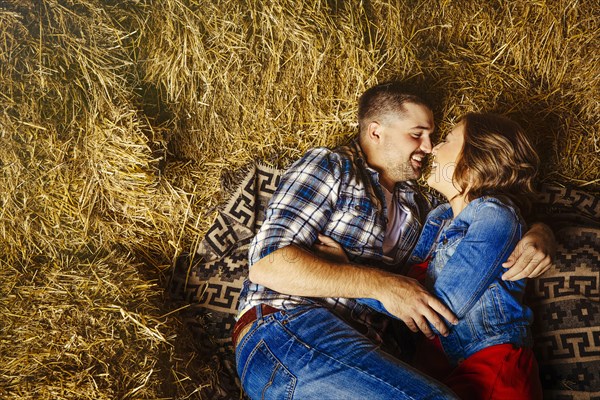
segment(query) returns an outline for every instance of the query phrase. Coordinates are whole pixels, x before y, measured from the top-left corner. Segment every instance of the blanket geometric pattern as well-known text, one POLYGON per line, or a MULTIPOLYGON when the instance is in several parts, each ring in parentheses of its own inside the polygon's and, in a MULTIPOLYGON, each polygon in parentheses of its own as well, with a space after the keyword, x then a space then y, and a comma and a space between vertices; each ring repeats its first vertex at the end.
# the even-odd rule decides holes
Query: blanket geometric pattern
POLYGON ((540 367, 540 375, 546 398, 559 398, 572 399, 600 397, 600 290, 599 286, 600 270, 600 229, 577 227, 564 229, 556 233, 559 247, 554 267, 541 277, 531 281, 528 287, 527 301, 534 311, 534 351, 540 367))
MULTIPOLYGON (((545 398, 567 400, 600 399, 600 199, 588 192, 545 184, 533 209, 533 220, 544 222, 553 228, 559 245, 554 267, 540 278, 530 280, 526 294, 526 301, 534 311, 534 351, 538 360, 545 398)), ((235 321, 238 299, 248 269, 247 254, 250 241, 261 225, 268 202, 278 185, 283 171, 262 165, 256 165, 250 169, 233 195, 222 209, 196 251, 180 256, 176 263, 169 286, 171 297, 191 303, 186 312, 186 321, 200 347, 215 354, 221 368, 219 385, 221 389, 213 398, 240 398, 240 391, 234 367, 234 358, 230 335, 235 321)))
POLYGON ((536 207, 537 220, 543 221, 553 228, 558 245, 554 266, 542 276, 529 282, 525 299, 534 312, 534 350, 540 369, 540 376, 544 390, 544 397, 548 399, 600 399, 600 198, 584 191, 553 186, 544 186, 536 207))
POLYGON ((209 338, 211 342, 217 344, 217 351, 232 353, 230 336, 235 320, 239 295, 248 271, 247 252, 252 238, 262 223, 266 207, 279 183, 283 171, 262 165, 255 165, 249 170, 239 186, 222 209, 195 252, 184 254, 179 257, 173 271, 169 287, 171 297, 187 301, 194 305, 190 312, 195 315, 196 323, 192 323, 193 328, 203 331, 201 336, 209 338))

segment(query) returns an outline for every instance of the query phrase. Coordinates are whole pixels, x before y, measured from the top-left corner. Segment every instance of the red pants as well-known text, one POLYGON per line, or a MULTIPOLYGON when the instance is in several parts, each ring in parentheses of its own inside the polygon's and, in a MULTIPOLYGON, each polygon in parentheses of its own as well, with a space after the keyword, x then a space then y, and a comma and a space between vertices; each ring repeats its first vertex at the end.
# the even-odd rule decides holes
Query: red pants
MULTIPOLYGON (((509 344, 502 344, 488 347, 472 355, 454 368, 450 365, 443 351, 439 338, 429 340, 423 337, 417 348, 414 365, 424 373, 444 383, 458 395, 462 400, 537 400, 543 398, 541 383, 539 378, 538 365, 532 350, 528 348, 516 348, 509 344)), ((408 275, 422 281, 427 267, 427 262, 412 267, 408 275)))
POLYGON ((419 345, 415 360, 415 366, 425 373, 441 381, 456 393, 461 399, 470 400, 521 400, 542 399, 542 389, 536 360, 531 349, 527 348, 515 348, 510 344, 503 344, 488 347, 472 355, 453 369, 448 362, 440 346, 434 342, 439 342, 438 338, 431 340, 423 339, 423 343, 419 345))

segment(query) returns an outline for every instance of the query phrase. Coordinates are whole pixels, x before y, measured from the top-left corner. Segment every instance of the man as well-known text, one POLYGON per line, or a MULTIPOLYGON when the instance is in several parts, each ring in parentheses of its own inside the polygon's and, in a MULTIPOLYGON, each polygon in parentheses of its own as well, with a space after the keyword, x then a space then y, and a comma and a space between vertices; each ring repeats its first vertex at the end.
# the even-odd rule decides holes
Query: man
MULTIPOLYGON (((249 278, 240 297, 240 316, 233 333, 238 372, 246 393, 252 398, 345 398, 456 398, 447 388, 413 369, 382 349, 388 344, 384 338, 389 319, 355 300, 359 298, 377 299, 413 332, 420 330, 428 337, 433 337, 432 325, 441 335, 448 335, 447 323, 457 323, 456 318, 447 307, 414 280, 399 274, 417 240, 422 221, 436 201, 420 193, 412 181, 420 176, 423 160, 432 148, 430 137, 434 129, 433 114, 421 98, 404 92, 400 84, 389 83, 376 86, 366 91, 359 100, 359 138, 353 144, 333 150, 319 148, 310 150, 286 172, 269 205, 264 223, 252 243, 249 254, 250 267, 249 278), (310 251, 320 240, 321 233, 342 245, 350 262, 334 261, 310 251)), ((552 236, 545 226, 538 226, 529 231, 510 259, 517 260, 504 277, 512 279, 538 275, 551 266, 547 251, 539 251, 552 246, 552 236)))

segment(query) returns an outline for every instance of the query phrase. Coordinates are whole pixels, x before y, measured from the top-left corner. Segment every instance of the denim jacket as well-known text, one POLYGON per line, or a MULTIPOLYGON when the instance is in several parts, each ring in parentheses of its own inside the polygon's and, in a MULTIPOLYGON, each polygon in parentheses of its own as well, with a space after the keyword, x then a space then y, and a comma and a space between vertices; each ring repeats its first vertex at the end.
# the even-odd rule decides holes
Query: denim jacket
POLYGON ((510 343, 518 347, 530 347, 532 343, 530 327, 533 317, 532 311, 522 303, 526 280, 504 281, 500 278, 504 271, 501 264, 507 259, 524 232, 525 225, 517 210, 507 198, 482 197, 472 201, 452 221, 453 213, 449 204, 443 204, 430 212, 418 242, 409 260, 411 264, 430 260, 427 272, 427 288, 452 310, 459 319, 458 325, 449 325, 451 331, 447 337, 439 336, 449 360, 456 364, 478 351, 493 345, 510 343))

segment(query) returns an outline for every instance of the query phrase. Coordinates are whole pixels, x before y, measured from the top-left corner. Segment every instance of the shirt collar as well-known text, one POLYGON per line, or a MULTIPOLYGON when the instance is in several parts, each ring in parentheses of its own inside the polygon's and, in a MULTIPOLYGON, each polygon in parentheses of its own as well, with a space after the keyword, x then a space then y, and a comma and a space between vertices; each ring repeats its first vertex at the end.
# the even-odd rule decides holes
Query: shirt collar
POLYGON ((359 142, 359 138, 357 137, 351 141, 350 147, 356 164, 364 168, 371 176, 375 177, 376 181, 379 182, 379 172, 374 169, 368 165, 366 156, 359 142))

